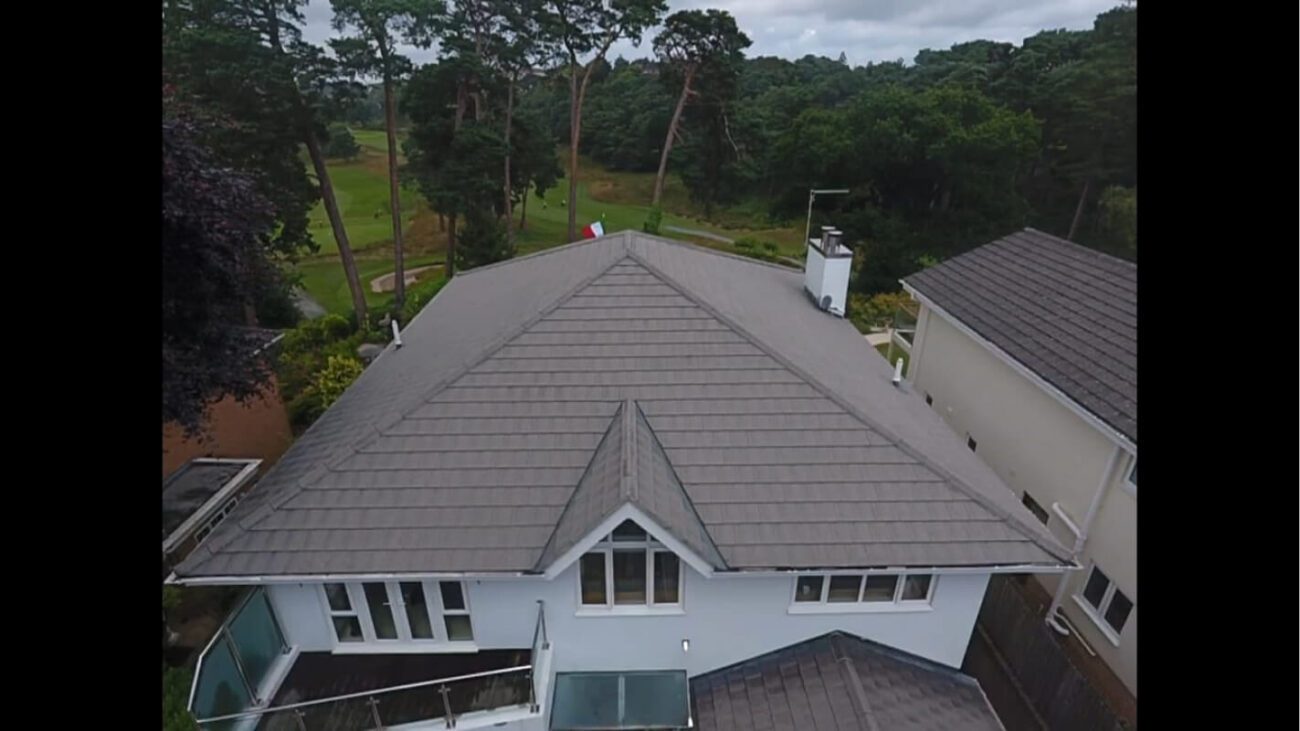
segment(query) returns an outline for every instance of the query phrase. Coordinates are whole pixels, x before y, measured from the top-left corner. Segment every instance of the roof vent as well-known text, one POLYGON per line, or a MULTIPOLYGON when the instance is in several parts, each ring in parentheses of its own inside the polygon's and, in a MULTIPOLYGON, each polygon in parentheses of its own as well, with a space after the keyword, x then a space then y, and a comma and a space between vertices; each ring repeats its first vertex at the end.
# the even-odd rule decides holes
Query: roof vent
POLYGON ((403 344, 400 333, 398 324, 395 318, 390 321, 391 328, 393 335, 393 341, 395 348, 401 348, 403 344))
POLYGON ((893 376, 891 380, 896 387, 901 385, 903 375, 904 361, 902 357, 900 357, 896 360, 893 376))
POLYGON ((822 226, 821 238, 810 238, 807 243, 807 258, 805 269, 804 289, 820 309, 842 318, 845 313, 847 292, 853 252, 842 244, 843 232, 833 226, 822 226))

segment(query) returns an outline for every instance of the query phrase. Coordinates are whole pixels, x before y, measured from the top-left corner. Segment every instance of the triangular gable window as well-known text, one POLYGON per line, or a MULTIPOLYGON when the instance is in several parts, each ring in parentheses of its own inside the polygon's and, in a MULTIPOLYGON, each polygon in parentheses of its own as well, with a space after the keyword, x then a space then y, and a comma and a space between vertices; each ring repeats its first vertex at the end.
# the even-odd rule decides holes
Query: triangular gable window
POLYGON ((624 521, 583 555, 579 563, 579 574, 581 602, 584 609, 661 608, 681 608, 683 575, 677 555, 657 541, 639 525, 630 519, 624 521))

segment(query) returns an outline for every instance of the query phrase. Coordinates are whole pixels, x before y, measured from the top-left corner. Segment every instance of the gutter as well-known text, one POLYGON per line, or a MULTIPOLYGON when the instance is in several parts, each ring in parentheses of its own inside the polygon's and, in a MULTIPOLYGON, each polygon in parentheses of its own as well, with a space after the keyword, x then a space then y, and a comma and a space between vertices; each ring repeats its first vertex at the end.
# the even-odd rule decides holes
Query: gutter
MULTIPOLYGON (((1078 565, 1078 558, 1086 544, 1090 528, 1112 481, 1123 450, 1118 444, 1112 451, 1101 479, 1083 520, 1076 532, 1076 538, 1071 551, 1071 559, 1078 565)), ((1067 636, 1071 634, 1070 630, 1059 622, 1056 617, 1067 591, 1068 577, 1062 577, 1046 613, 1046 624, 1060 634, 1067 636)))

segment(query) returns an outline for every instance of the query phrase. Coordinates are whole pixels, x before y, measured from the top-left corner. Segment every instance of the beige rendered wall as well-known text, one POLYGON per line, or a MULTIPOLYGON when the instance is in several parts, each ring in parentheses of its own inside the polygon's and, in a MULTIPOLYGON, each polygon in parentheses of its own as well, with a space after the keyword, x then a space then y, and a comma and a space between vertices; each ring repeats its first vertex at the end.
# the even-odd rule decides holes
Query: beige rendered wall
MULTIPOLYGON (((1027 492, 1049 512, 1048 528, 1068 547, 1072 547, 1076 537, 1052 507, 1057 502, 1075 524, 1080 525, 1118 445, 1063 404, 928 307, 922 306, 907 376, 919 393, 932 397, 932 406, 955 431, 976 440, 978 453, 1020 497, 1027 492)), ((1069 586, 1061 608, 1086 641, 1136 696, 1137 592, 1136 555, 1136 492, 1129 489, 1125 478, 1131 457, 1121 451, 1079 561, 1085 569, 1064 575, 1069 586), (1073 597, 1082 592, 1088 568, 1093 561, 1135 605, 1115 645, 1073 597)), ((1055 592, 1059 578, 1045 575, 1038 578, 1050 592, 1055 592)))
POLYGON ((174 424, 165 424, 163 430, 163 478, 168 476, 190 459, 197 457, 262 458, 264 470, 276 461, 287 449, 293 438, 286 410, 279 394, 273 375, 271 383, 265 394, 242 404, 229 396, 212 406, 209 423, 202 436, 197 438, 187 438, 181 428, 174 424))

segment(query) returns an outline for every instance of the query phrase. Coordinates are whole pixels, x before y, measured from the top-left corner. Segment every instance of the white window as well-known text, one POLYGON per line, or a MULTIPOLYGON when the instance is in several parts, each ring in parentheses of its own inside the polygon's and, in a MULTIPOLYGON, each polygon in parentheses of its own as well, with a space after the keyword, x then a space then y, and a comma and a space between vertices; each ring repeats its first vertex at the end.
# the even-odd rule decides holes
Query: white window
POLYGON ((1090 610, 1091 618, 1112 636, 1111 640, 1118 644, 1118 638, 1134 606, 1133 602, 1094 564, 1091 569, 1082 592, 1082 603, 1090 610))
POLYGON ((627 607, 681 607, 683 577, 679 558, 630 520, 625 520, 591 550, 583 555, 579 562, 579 589, 581 605, 584 609, 627 607))
POLYGON ((896 605, 911 606, 929 605, 933 594, 934 576, 929 574, 880 574, 836 573, 832 574, 813 574, 796 577, 792 604, 796 607, 815 607, 821 605, 849 605, 868 608, 879 608, 896 605))
POLYGON ((375 643, 388 645, 435 646, 447 643, 472 642, 473 636, 467 593, 462 581, 412 581, 327 583, 322 586, 324 602, 338 643, 375 643))

